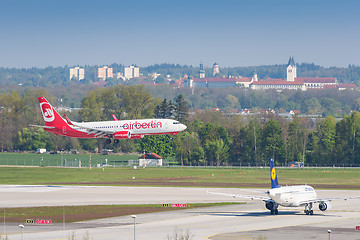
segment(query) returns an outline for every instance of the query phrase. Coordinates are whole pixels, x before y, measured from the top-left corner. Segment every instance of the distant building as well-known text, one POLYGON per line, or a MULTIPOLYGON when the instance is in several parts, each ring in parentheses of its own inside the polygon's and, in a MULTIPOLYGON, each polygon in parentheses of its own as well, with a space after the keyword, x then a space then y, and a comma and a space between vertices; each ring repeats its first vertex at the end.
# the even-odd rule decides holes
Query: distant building
POLYGON ((74 68, 70 68, 69 73, 70 71, 69 78, 70 80, 75 79, 79 80, 83 80, 84 78, 84 68, 76 67, 74 68))
POLYGON ((205 72, 204 67, 202 63, 200 63, 199 78, 205 78, 205 72))
POLYGON ((298 89, 302 90, 315 89, 320 89, 339 86, 336 78, 316 77, 297 77, 296 65, 293 57, 290 57, 287 68, 287 75, 286 80, 282 79, 266 79, 253 82, 250 86, 253 89, 264 89, 262 90, 271 89, 281 90, 284 89, 296 90, 298 89))
POLYGON ((296 76, 297 78, 296 65, 293 57, 290 57, 289 60, 287 68, 287 81, 293 81, 291 82, 295 81, 296 76))
POLYGON ((139 166, 145 167, 148 166, 162 166, 163 164, 163 157, 155 153, 147 153, 143 155, 139 158, 139 166))
POLYGON ((249 77, 237 77, 225 78, 219 77, 197 78, 193 78, 189 77, 189 78, 184 80, 184 86, 187 86, 191 88, 200 87, 215 88, 236 87, 249 87, 253 80, 249 77))
POLYGON ((358 88, 355 84, 351 83, 339 83, 338 88, 339 90, 352 89, 350 90, 358 89, 358 88))
POLYGON ((213 66, 213 74, 212 75, 214 76, 219 73, 219 65, 216 63, 214 63, 213 66))
POLYGON ((159 74, 155 72, 147 75, 153 79, 156 79, 157 77, 161 75, 162 74, 159 74))
MULTIPOLYGON (((295 90, 322 89, 336 89, 340 90, 351 89, 359 89, 355 84, 339 84, 336 78, 332 77, 297 77, 297 69, 294 57, 290 57, 288 63, 286 70, 286 79, 275 79, 271 78, 263 79, 259 79, 257 74, 255 71, 252 77, 235 77, 231 76, 225 77, 205 77, 205 72, 202 62, 200 65, 199 78, 195 78, 185 75, 177 84, 178 87, 183 82, 183 86, 193 88, 197 87, 214 88, 239 87, 260 90, 274 89, 280 91, 284 89, 295 90)), ((218 65, 214 62, 213 69, 213 76, 220 72, 218 65)))
POLYGON ((98 68, 97 74, 97 78, 100 79, 105 80, 109 78, 113 78, 113 68, 110 68, 106 66, 105 66, 101 68, 98 68))
POLYGON ((136 78, 140 76, 139 69, 139 67, 132 65, 128 67, 125 67, 124 70, 124 76, 126 80, 133 78, 136 78))

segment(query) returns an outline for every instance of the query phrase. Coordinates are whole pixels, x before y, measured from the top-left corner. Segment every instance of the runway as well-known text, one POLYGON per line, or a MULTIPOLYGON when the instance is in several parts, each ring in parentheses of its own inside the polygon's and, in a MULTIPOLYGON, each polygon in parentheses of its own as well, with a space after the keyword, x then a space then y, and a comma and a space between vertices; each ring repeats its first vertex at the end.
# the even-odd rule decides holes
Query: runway
MULTIPOLYGON (((209 208, 189 209, 178 211, 137 215, 136 222, 136 239, 140 240, 151 239, 166 239, 174 233, 175 229, 179 232, 189 231, 193 240, 208 239, 212 240, 233 239, 256 239, 259 235, 269 239, 328 239, 327 229, 332 229, 332 239, 360 239, 360 231, 356 230, 356 226, 360 226, 360 199, 344 201, 333 201, 331 211, 321 212, 316 205, 314 216, 304 215, 302 208, 279 208, 279 215, 270 215, 262 201, 250 201, 246 204, 209 208)), ((83 205, 98 204, 185 203, 231 201, 245 201, 241 199, 234 199, 224 196, 207 194, 206 190, 217 192, 238 193, 256 195, 263 194, 265 190, 256 189, 176 188, 168 187, 164 188, 156 187, 94 187, 72 186, 18 186, 0 185, 0 207, 83 205)), ((25 225, 24 234, 24 240, 46 239, 53 240, 68 239, 73 232, 80 239, 88 233, 91 239, 95 240, 120 239, 133 239, 134 228, 133 219, 129 216, 103 219, 71 224, 57 224, 46 226, 25 225)), ((360 191, 340 190, 317 190, 318 197, 360 196, 360 191)), ((1 232, 6 231, 10 240, 20 240, 21 236, 18 224, 6 224, 1 232)))

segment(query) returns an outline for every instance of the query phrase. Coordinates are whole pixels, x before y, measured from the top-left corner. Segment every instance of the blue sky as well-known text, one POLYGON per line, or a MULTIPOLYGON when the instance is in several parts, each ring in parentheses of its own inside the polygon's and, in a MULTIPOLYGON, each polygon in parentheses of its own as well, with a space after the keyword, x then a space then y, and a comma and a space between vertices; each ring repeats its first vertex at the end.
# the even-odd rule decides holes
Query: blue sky
POLYGON ((168 63, 197 65, 201 62, 210 67, 216 61, 221 67, 266 65, 287 63, 289 56, 294 56, 296 62, 304 62, 313 63, 327 67, 332 66, 346 66, 350 64, 360 65, 360 13, 360 1, 303 0, 293 1, 270 1, 266 0, 242 1, 189 0, 117 1, 106 0, 102 1, 40 0, 2 0, 0 4, 0 67, 37 67, 73 65, 102 65, 116 63, 128 65, 133 64, 144 66, 160 63, 168 63))

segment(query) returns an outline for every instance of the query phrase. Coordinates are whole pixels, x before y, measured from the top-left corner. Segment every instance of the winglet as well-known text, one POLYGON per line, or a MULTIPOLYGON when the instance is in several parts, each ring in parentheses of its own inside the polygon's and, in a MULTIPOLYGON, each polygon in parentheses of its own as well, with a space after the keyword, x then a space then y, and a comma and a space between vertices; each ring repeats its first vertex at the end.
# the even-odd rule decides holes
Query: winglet
POLYGON ((118 120, 114 114, 112 114, 112 116, 114 121, 118 121, 118 120))
POLYGON ((271 184, 271 188, 278 188, 281 186, 278 183, 277 175, 276 173, 274 161, 271 157, 270 162, 270 176, 271 184))

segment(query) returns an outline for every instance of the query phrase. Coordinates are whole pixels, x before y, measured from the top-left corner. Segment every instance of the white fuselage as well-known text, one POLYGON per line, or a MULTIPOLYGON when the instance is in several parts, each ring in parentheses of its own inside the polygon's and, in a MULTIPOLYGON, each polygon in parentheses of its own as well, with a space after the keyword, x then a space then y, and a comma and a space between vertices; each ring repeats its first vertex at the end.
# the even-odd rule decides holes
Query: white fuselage
POLYGON ((268 192, 269 197, 275 202, 282 206, 289 207, 296 207, 304 205, 304 202, 307 202, 312 200, 317 199, 317 195, 313 187, 312 187, 308 185, 301 185, 297 186, 288 186, 270 189, 268 192))
POLYGON ((132 134, 141 134, 145 135, 152 134, 176 133, 185 130, 186 126, 175 120, 169 119, 142 119, 140 120, 130 120, 108 121, 90 122, 78 123, 75 124, 80 127, 74 127, 74 130, 82 131, 81 127, 91 128, 104 131, 115 132, 124 131, 128 131, 132 134))

